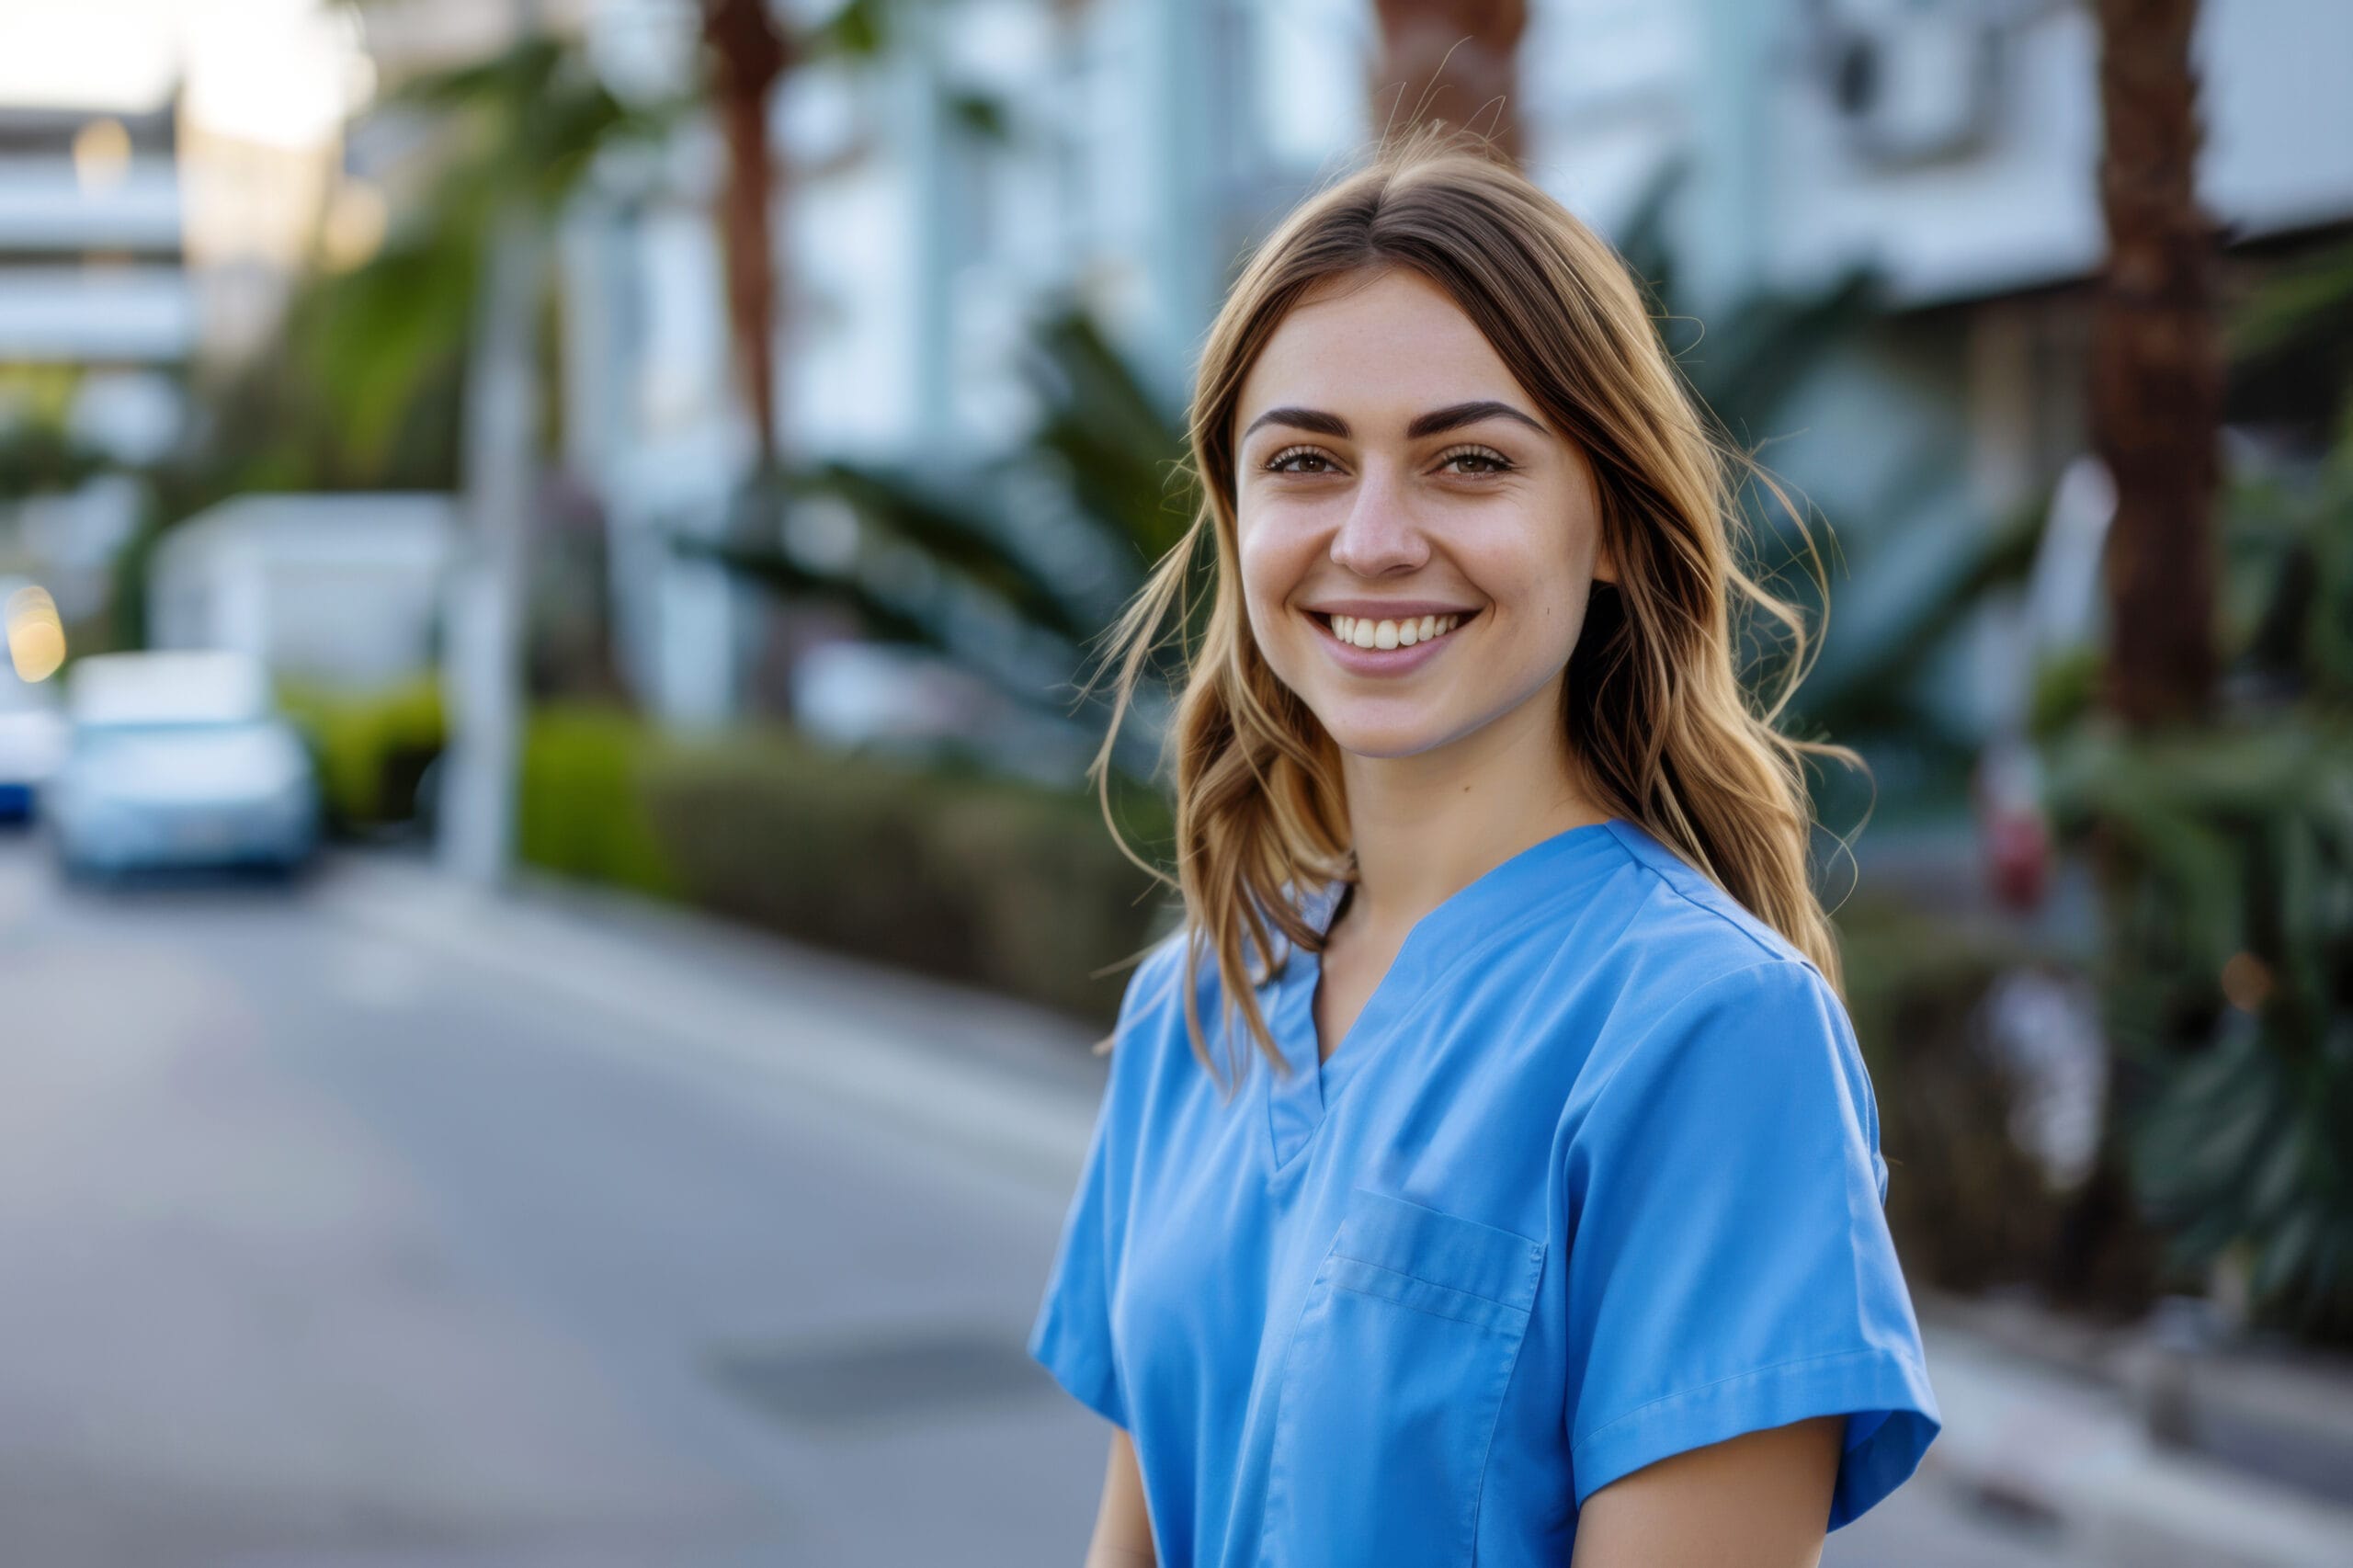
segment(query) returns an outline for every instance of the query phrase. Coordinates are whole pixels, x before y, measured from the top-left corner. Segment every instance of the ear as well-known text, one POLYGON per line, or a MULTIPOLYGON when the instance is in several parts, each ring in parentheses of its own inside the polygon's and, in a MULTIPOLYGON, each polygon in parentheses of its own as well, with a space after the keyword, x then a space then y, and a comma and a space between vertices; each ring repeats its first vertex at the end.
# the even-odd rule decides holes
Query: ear
POLYGON ((1606 538, 1597 547, 1593 571, 1593 581, 1597 584, 1618 585, 1619 577, 1613 552, 1606 538))

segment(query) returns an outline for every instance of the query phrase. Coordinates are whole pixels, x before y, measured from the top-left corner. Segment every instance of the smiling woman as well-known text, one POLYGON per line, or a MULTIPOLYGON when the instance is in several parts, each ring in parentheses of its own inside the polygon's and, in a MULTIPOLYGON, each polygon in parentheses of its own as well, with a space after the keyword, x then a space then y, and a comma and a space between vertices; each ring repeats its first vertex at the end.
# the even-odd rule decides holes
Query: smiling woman
POLYGON ((1197 521, 1117 630, 1120 711, 1207 550, 1214 586, 1173 731, 1183 929, 1145 957, 1122 1004, 1105 1100, 1030 1346, 1065 1387, 1115 1425, 1092 1561, 1198 1564, 1799 1564, 1911 1474, 1941 1424, 1884 1214, 1887 1177, 1871 1086, 1837 988, 1836 949, 1811 881, 1803 756, 1849 754, 1782 737, 1734 672, 1734 608, 1773 617, 1804 653, 1803 625, 1744 574, 1732 550, 1732 479, 1747 460, 1716 436, 1675 372, 1631 278, 1608 247, 1518 172, 1428 131, 1308 201, 1264 244, 1211 329, 1191 407, 1197 521))

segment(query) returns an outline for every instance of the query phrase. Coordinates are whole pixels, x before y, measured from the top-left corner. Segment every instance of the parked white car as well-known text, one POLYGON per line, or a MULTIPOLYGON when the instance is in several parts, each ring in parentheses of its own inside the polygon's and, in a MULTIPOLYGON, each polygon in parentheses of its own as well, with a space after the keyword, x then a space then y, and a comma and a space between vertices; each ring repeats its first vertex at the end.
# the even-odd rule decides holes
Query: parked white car
POLYGON ((318 841, 319 791, 310 755, 294 729, 275 709, 266 670, 248 655, 219 651, 93 655, 69 668, 67 752, 63 763, 41 791, 40 806, 60 863, 70 876, 90 876, 171 867, 251 865, 292 871, 307 862, 318 841))

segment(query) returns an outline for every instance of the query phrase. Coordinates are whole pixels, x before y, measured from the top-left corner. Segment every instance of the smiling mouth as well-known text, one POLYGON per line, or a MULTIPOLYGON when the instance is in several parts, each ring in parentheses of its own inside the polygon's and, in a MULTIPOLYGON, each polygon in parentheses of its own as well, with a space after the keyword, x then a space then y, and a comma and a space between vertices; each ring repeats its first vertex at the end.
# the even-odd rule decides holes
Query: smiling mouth
POLYGON ((1335 640, 1362 650, 1386 650, 1409 647, 1444 638, 1476 615, 1475 610, 1469 615, 1454 614, 1410 619, 1386 619, 1342 615, 1315 615, 1335 640))

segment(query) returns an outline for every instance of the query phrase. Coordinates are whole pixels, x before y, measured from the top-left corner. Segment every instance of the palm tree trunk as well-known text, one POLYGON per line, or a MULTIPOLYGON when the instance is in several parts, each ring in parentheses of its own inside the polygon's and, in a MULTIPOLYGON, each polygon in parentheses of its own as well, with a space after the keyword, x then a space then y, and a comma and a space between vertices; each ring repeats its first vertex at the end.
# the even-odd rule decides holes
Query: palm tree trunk
MULTIPOLYGON (((2099 183, 2109 250, 2094 309, 2089 395, 2092 443, 2114 479, 2118 502, 2103 559, 2109 623, 2103 699, 2108 709, 2136 729, 2196 719, 2207 709, 2214 685, 2215 504, 2223 369, 2214 311, 2214 233, 2196 200, 2197 83, 2190 58, 2198 0, 2097 0, 2101 41, 2098 77, 2104 141, 2099 183)), ((2062 1303, 2139 1311, 2163 1284, 2157 1241, 2143 1224, 2128 1149, 2152 1089, 2149 1063, 2114 1047, 2102 1108, 2102 1155, 2063 1217, 2048 1282, 2062 1303)), ((2120 837, 2096 829, 2092 849, 2109 936, 2110 1017, 2119 983, 2116 932, 2127 929, 2144 876, 2120 837)))
POLYGON ((791 48, 762 0, 703 0, 702 34, 712 59, 718 113, 729 159, 721 210, 731 324, 745 395, 756 427, 756 450, 763 473, 774 468, 777 459, 778 403, 775 344, 778 264, 770 228, 776 172, 767 137, 767 108, 772 90, 791 62, 791 48))
POLYGON ((2199 715, 2211 699, 2214 679, 2215 550, 2212 517, 2218 485, 2223 362, 2214 309, 2215 231, 2198 205, 2195 178, 2200 134, 2191 51, 2198 0, 2097 0, 2101 44, 2098 77, 2105 141, 2099 185, 2110 248, 2095 311, 2090 393, 2093 442, 2115 480, 2119 503, 2105 560, 2110 624, 2105 700, 2127 722, 2140 727, 2199 715))
POLYGON ((1375 0, 1383 46, 1370 82, 1375 118, 1394 134, 1432 120, 1491 130, 1495 147, 1517 162, 1521 155, 1517 110, 1516 51, 1528 19, 1527 0, 1375 0))

